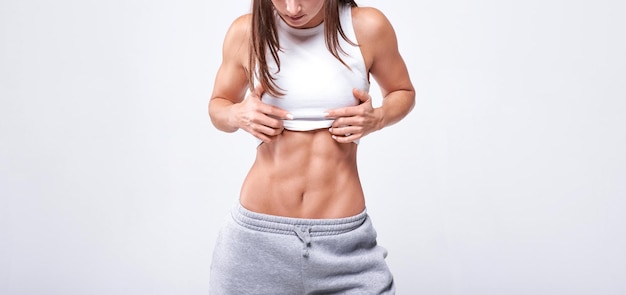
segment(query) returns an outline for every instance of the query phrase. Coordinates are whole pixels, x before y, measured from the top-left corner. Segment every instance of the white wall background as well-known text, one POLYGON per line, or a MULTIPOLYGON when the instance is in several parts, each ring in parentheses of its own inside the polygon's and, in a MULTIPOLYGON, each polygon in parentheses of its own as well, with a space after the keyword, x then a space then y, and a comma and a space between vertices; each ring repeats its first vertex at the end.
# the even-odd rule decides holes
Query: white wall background
MULTIPOLYGON (((574 1, 555 0, 503 1, 360 1, 361 6, 378 6, 392 21, 418 93, 416 109, 401 123, 363 139, 359 159, 370 212, 379 233, 379 242, 391 252, 388 259, 401 294, 483 295, 488 294, 626 294, 626 98, 626 3, 618 0, 574 1)), ((216 131, 209 123, 206 106, 220 57, 222 39, 232 19, 248 10, 250 1, 217 2, 190 0, 167 1, 0 0, 0 294, 206 294, 211 253, 218 228, 237 197, 242 180, 254 156, 254 142, 243 133, 227 134, 216 131)))

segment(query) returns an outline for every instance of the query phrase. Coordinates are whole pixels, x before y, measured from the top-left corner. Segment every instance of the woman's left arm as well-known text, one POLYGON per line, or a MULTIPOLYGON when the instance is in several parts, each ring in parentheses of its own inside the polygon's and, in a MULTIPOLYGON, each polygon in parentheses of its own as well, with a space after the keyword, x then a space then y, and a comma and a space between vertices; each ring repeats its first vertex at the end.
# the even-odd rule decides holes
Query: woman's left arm
POLYGON ((398 122, 406 116, 412 109, 415 103, 415 92, 405 63, 399 51, 395 32, 391 24, 385 16, 378 9, 363 7, 353 8, 353 22, 359 45, 369 72, 381 89, 383 98, 382 105, 377 108, 373 108, 370 95, 364 91, 355 89, 352 94, 362 102, 359 106, 330 110, 327 117, 336 118, 330 130, 333 137, 337 142, 350 143, 368 134, 398 122))

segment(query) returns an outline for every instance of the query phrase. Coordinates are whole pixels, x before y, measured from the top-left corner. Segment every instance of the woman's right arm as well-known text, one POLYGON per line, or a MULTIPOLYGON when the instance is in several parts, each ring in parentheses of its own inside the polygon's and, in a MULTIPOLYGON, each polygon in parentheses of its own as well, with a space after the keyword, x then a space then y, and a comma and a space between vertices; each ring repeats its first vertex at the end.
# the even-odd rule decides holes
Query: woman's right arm
POLYGON ((282 119, 289 119, 289 114, 281 109, 261 102, 261 96, 264 91, 259 85, 245 97, 249 84, 247 70, 249 54, 250 27, 251 15, 246 15, 235 20, 227 32, 222 49, 222 62, 217 72, 212 94, 208 108, 210 117, 213 124, 217 129, 227 132, 234 132, 238 129, 242 129, 265 142, 270 142, 274 137, 282 132, 283 128, 282 119))

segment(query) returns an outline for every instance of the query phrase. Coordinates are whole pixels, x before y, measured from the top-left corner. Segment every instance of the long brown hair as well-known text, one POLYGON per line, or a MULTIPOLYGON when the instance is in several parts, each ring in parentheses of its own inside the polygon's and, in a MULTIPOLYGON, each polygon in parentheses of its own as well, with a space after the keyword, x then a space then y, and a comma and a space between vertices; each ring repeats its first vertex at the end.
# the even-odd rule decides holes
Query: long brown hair
MULTIPOLYGON (((280 61, 278 55, 280 47, 275 21, 274 8, 271 0, 252 0, 252 25, 249 55, 248 76, 250 88, 253 88, 255 76, 269 94, 276 97, 283 95, 267 65, 267 55, 266 51, 268 49, 278 68, 280 71, 280 61)), ((347 42, 352 45, 357 45, 347 38, 341 26, 339 18, 339 3, 348 5, 355 8, 358 4, 353 0, 325 0, 324 7, 324 24, 325 28, 324 33, 326 46, 332 55, 347 67, 348 67, 340 57, 339 52, 345 53, 340 46, 339 35, 347 42)))

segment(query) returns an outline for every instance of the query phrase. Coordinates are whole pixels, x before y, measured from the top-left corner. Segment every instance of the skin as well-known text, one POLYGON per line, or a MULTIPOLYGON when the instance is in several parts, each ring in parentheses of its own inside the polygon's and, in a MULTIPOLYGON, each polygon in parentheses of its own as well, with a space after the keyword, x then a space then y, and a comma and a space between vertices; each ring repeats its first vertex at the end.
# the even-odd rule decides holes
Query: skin
POLYGON ((324 0, 306 0, 302 1, 292 0, 273 0, 272 2, 276 10, 286 23, 295 28, 309 28, 314 27, 322 23, 324 16, 323 12, 324 0))
MULTIPOLYGON (((283 129, 282 120, 292 118, 286 111, 264 103, 260 100, 264 90, 259 85, 246 96, 248 85, 246 72, 251 15, 244 15, 235 20, 226 35, 223 47, 223 60, 217 74, 209 107, 209 115, 214 125, 221 131, 232 132, 241 129, 264 141, 257 149, 256 158, 242 186, 240 200, 242 205, 252 211, 268 214, 301 218, 337 218, 351 216, 362 212, 365 207, 365 200, 358 173, 356 160, 357 146, 354 141, 397 122, 406 116, 414 106, 415 92, 405 64, 398 50, 396 37, 392 26, 384 15, 374 8, 354 7, 352 11, 354 28, 366 67, 379 86, 383 96, 382 106, 374 108, 369 94, 355 88, 352 94, 362 102, 359 106, 328 110, 327 117, 335 119, 331 128, 296 132, 283 129)), ((298 28, 309 28, 319 25, 323 20, 323 0, 273 0, 275 8, 288 25, 298 28)))

